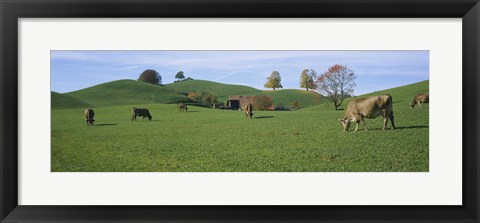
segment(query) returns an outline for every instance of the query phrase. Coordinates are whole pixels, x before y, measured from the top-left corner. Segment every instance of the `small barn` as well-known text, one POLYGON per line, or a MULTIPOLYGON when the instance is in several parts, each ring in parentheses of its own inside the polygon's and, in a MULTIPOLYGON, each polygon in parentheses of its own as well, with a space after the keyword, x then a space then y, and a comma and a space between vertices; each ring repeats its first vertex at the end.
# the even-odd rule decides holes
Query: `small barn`
MULTIPOLYGON (((235 95, 231 96, 228 96, 226 106, 234 110, 237 110, 244 107, 245 104, 251 103, 254 107, 254 108, 258 108, 260 106, 256 106, 256 97, 258 96, 248 96, 235 95)), ((266 110, 275 110, 273 103, 270 103, 272 104, 264 108, 266 110)), ((262 95, 262 97, 266 97, 270 99, 269 100, 273 102, 274 101, 270 98, 272 97, 262 95)))

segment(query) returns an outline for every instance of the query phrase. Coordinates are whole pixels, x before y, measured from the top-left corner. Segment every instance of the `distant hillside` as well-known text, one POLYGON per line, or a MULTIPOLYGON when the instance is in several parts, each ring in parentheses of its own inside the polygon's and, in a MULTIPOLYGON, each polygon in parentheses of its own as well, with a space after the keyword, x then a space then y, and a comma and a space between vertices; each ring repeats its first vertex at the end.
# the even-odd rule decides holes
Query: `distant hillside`
POLYGON ((94 106, 83 100, 67 95, 52 91, 51 94, 51 108, 54 109, 78 108, 85 108, 94 107, 94 106))
POLYGON ((288 108, 294 101, 298 101, 300 108, 313 106, 322 103, 326 102, 323 96, 315 92, 302 90, 290 89, 283 89, 279 90, 264 91, 260 94, 271 96, 277 108, 280 103, 285 107, 288 108))
POLYGON ((164 104, 175 103, 181 101, 189 102, 191 100, 184 95, 177 93, 171 89, 166 87, 133 80, 118 80, 94 86, 80 90, 67 93, 66 94, 80 99, 98 107, 125 105, 160 103, 164 104))
MULTIPOLYGON (((405 109, 408 108, 408 103, 412 100, 414 96, 420 93, 429 93, 429 80, 425 80, 427 81, 423 81, 407 85, 394 88, 377 91, 370 93, 353 97, 354 98, 360 98, 368 96, 377 95, 387 94, 387 93, 391 95, 393 99, 394 108, 399 106, 405 109)), ((334 108, 332 103, 325 103, 327 104, 318 105, 307 109, 311 110, 330 110, 334 109, 334 108)), ((353 98, 347 98, 342 104, 339 108, 341 109, 346 107, 348 103, 353 98)))
POLYGON ((178 92, 186 93, 195 91, 196 92, 201 92, 205 91, 215 95, 219 98, 226 99, 230 95, 253 95, 260 94, 262 91, 251 87, 240 85, 224 84, 216 82, 201 80, 189 80, 187 81, 183 81, 169 84, 165 85, 165 86, 178 92))
POLYGON ((152 104, 156 103, 163 104, 176 103, 181 101, 188 102, 194 102, 185 95, 189 92, 196 92, 200 93, 204 91, 211 93, 217 96, 219 102, 226 102, 228 95, 267 95, 272 97, 275 106, 289 107, 295 101, 299 102, 300 107, 307 107, 327 102, 320 94, 314 92, 302 90, 290 89, 269 90, 265 91, 246 86, 238 85, 224 84, 210 81, 198 80, 191 80, 174 83, 161 86, 133 80, 118 80, 63 94, 52 96, 52 108, 100 107, 126 105, 152 104), (69 97, 70 99, 64 98, 69 97))
POLYGON ((322 96, 314 92, 308 92, 304 90, 287 89, 271 90, 264 91, 251 87, 240 85, 234 85, 202 80, 188 80, 190 81, 185 81, 168 84, 166 86, 178 92, 186 93, 195 91, 196 92, 201 92, 205 91, 213 94, 217 96, 220 102, 226 102, 228 95, 266 95, 271 96, 275 105, 277 106, 281 104, 285 107, 289 107, 295 100, 299 101, 300 107, 306 107, 319 104, 321 100, 322 96))
POLYGON ((416 94, 424 93, 428 93, 429 91, 429 81, 427 80, 407 85, 389 89, 378 91, 377 91, 359 96, 357 97, 385 94, 389 93, 388 94, 392 95, 393 101, 394 103, 398 103, 401 102, 407 104, 411 101, 416 94))

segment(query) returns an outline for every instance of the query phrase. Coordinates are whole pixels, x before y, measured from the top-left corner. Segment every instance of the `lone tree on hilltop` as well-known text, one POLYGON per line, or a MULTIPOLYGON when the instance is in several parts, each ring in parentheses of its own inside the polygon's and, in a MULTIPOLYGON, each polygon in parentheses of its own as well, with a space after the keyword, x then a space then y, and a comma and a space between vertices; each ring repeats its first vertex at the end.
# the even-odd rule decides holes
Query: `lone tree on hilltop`
POLYGON ((283 88, 283 86, 281 84, 281 80, 280 73, 277 71, 273 71, 271 75, 268 78, 267 76, 267 81, 264 86, 264 87, 269 88, 273 88, 274 91, 277 88, 283 88))
POLYGON ((138 81, 142 81, 153 84, 161 84, 162 82, 161 76, 160 76, 158 72, 152 69, 148 69, 144 71, 139 75, 138 81))
POLYGON ((177 72, 177 74, 175 75, 175 79, 178 79, 179 81, 185 78, 184 73, 183 71, 181 71, 177 72))
POLYGON ((335 110, 338 110, 338 108, 342 103, 345 98, 353 94, 354 88, 356 86, 355 81, 356 77, 354 73, 351 69, 344 65, 338 65, 338 64, 331 67, 323 74, 317 78, 316 82, 318 91, 326 96, 330 101, 334 103, 335 110))
POLYGON ((300 87, 305 88, 306 88, 307 92, 310 89, 316 89, 317 86, 316 85, 315 81, 317 74, 315 70, 311 69, 304 69, 301 74, 300 79, 300 87))

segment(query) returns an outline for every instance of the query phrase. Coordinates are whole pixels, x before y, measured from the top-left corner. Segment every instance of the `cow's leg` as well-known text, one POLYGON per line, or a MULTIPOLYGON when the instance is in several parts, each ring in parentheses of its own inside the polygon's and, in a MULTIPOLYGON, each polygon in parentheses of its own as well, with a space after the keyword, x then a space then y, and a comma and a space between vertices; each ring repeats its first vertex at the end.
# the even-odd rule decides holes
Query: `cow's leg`
POLYGON ((366 132, 368 129, 364 118, 362 115, 361 120, 362 124, 363 123, 365 130, 366 132))
POLYGON ((421 104, 423 103, 419 102, 419 109, 422 109, 421 104))
POLYGON ((355 119, 356 127, 354 130, 356 132, 357 131, 359 126, 360 120, 357 119, 356 121, 355 119))
POLYGON ((393 129, 395 128, 394 119, 393 111, 392 111, 389 116, 391 123, 392 127, 390 128, 393 129))
POLYGON ((389 113, 387 113, 387 110, 384 110, 383 112, 384 122, 383 129, 384 131, 387 127, 389 115, 389 113))
POLYGON ((89 126, 89 122, 90 121, 86 120, 86 125, 89 126))
POLYGON ((386 114, 384 117, 384 121, 383 130, 385 130, 387 126, 388 122, 388 117, 386 114))

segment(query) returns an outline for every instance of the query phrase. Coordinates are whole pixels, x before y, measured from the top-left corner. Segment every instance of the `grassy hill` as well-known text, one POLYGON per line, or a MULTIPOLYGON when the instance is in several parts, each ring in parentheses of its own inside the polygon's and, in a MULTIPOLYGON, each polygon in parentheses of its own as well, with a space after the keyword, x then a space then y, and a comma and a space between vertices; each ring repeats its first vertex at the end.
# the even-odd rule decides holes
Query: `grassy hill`
POLYGON ((85 108, 94 107, 93 105, 83 100, 67 95, 52 91, 51 94, 51 108, 54 109, 76 108, 85 108))
MULTIPOLYGON (((210 81, 198 80, 191 80, 168 84, 163 86, 150 84, 143 82, 131 80, 119 80, 94 86, 80 90, 63 94, 52 92, 52 108, 72 108, 113 106, 147 104, 163 104, 176 103, 181 101, 190 102, 193 101, 183 94, 190 92, 201 92, 205 91, 213 94, 217 96, 219 102, 226 102, 228 95, 266 95, 271 96, 274 102, 275 106, 289 107, 294 101, 298 101, 301 108, 312 110, 328 110, 333 109, 333 105, 321 95, 314 92, 301 90, 291 89, 269 90, 263 91, 248 86, 225 84, 210 81)), ((429 80, 420 82, 400 87, 380 91, 358 96, 359 97, 382 94, 388 93, 392 95, 395 104, 407 106, 415 94, 428 92, 429 80)), ((352 98, 345 100, 339 108, 344 108, 352 98)))
POLYGON ((289 89, 285 89, 281 90, 269 91, 264 91, 260 94, 271 96, 277 108, 280 102, 284 107, 289 107, 294 101, 298 101, 300 108, 313 106, 322 103, 326 102, 323 96, 315 92, 307 91, 303 90, 289 89))
POLYGON ((176 93, 171 89, 166 87, 133 80, 119 80, 94 86, 80 90, 67 93, 65 94, 82 100, 97 107, 127 105, 150 104, 154 104, 159 103, 163 104, 174 103, 181 101, 187 102, 191 100, 184 95, 176 93))
POLYGON ((226 102, 228 95, 266 95, 271 96, 274 102, 275 106, 282 105, 285 107, 289 107, 293 101, 298 101, 301 107, 306 107, 319 104, 321 101, 322 96, 314 92, 308 92, 303 90, 289 89, 270 90, 264 91, 251 87, 239 85, 224 84, 210 81, 200 80, 191 80, 168 84, 166 86, 178 92, 184 93, 193 92, 201 92, 205 91, 213 94, 217 96, 219 102, 226 102))
POLYGON ((188 80, 190 81, 185 81, 173 83, 165 85, 165 86, 178 92, 186 93, 191 92, 201 92, 205 91, 215 95, 220 99, 226 99, 230 95, 253 95, 260 94, 262 91, 251 87, 240 85, 224 84, 216 82, 201 80, 188 80))
MULTIPOLYGON (((398 107, 402 107, 408 108, 408 105, 416 94, 423 93, 429 93, 429 80, 418 82, 416 83, 398 87, 374 92, 349 98, 345 100, 339 108, 340 109, 344 109, 352 99, 364 97, 369 96, 387 94, 387 93, 391 95, 393 99, 393 103, 394 111, 398 107)), ((326 103, 308 108, 305 109, 314 111, 315 110, 330 110, 334 109, 333 103, 326 103)))

